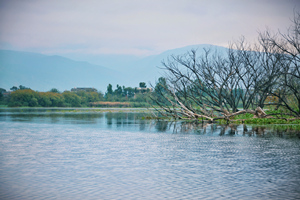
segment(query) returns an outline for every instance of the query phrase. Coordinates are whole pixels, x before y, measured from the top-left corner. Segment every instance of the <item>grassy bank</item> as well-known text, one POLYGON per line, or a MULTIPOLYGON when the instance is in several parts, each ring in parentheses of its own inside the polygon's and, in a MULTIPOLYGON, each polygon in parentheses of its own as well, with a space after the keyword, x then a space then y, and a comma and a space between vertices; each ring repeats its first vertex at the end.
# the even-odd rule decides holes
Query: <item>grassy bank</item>
MULTIPOLYGON (((249 113, 237 115, 236 116, 230 117, 229 121, 224 119, 220 119, 214 120, 215 123, 224 124, 229 124, 227 123, 234 124, 240 124, 259 125, 263 125, 274 124, 279 125, 284 124, 284 125, 288 124, 293 125, 300 125, 300 119, 295 119, 295 117, 292 117, 288 115, 283 115, 278 111, 266 111, 266 115, 271 115, 266 118, 254 118, 254 115, 249 113), (268 117, 272 117, 273 118, 268 118, 268 117)), ((186 118, 182 118, 184 119, 180 119, 180 121, 193 122, 199 123, 205 122, 205 123, 209 122, 207 119, 203 118, 194 119, 186 118)), ((160 115, 156 115, 158 116, 150 116, 145 119, 149 119, 166 120, 172 121, 177 120, 171 117, 167 117, 160 115)))
MULTIPOLYGON (((248 114, 250 113, 238 115, 231 118, 232 122, 231 123, 233 122, 237 124, 243 124, 241 123, 248 124, 257 124, 261 125, 270 124, 295 124, 300 125, 300 119, 294 120, 289 120, 293 118, 292 117, 287 115, 281 115, 279 111, 266 111, 266 114, 273 114, 275 118, 252 118, 255 116, 252 114, 248 114)), ((225 120, 219 120, 218 119, 219 123, 224 124, 229 123, 225 120)))

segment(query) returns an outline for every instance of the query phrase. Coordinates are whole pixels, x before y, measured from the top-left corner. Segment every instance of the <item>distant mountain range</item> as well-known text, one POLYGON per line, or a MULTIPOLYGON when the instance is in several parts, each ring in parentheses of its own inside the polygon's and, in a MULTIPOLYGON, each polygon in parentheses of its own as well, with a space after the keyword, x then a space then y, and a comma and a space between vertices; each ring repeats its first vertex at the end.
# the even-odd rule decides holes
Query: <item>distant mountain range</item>
POLYGON ((85 62, 81 61, 77 61, 61 56, 51 56, 35 53, 6 50, 0 50, 0 87, 8 90, 13 86, 17 86, 22 85, 38 91, 48 91, 54 87, 61 91, 68 90, 75 87, 93 87, 105 93, 106 88, 109 83, 115 88, 117 84, 133 87, 137 87, 140 82, 146 82, 149 87, 150 81, 153 85, 157 79, 164 73, 160 68, 162 60, 166 59, 171 55, 181 55, 192 49, 202 50, 204 48, 208 48, 222 52, 226 52, 227 48, 211 45, 194 45, 181 48, 169 50, 157 55, 149 56, 141 59, 130 57, 114 55, 98 57, 97 63, 101 63, 101 57, 105 66, 88 63, 96 60, 90 59, 85 62), (123 62, 120 60, 126 60, 123 62))

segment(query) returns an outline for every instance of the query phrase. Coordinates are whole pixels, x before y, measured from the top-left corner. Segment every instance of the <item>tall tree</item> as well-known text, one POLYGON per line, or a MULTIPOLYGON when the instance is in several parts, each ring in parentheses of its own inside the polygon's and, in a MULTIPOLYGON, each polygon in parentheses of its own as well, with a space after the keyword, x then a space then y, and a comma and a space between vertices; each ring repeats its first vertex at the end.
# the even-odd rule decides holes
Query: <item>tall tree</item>
POLYGON ((13 87, 9 89, 12 91, 14 91, 18 90, 18 87, 14 86, 13 87))
POLYGON ((146 88, 147 87, 145 82, 140 82, 139 85, 140 88, 146 88))
POLYGON ((270 33, 270 31, 266 31, 260 34, 260 39, 264 42, 264 46, 271 46, 271 48, 276 50, 279 54, 283 56, 281 60, 281 68, 282 72, 278 77, 279 81, 278 81, 276 90, 269 91, 271 92, 269 93, 279 99, 277 106, 287 109, 293 115, 300 117, 300 53, 300 12, 295 12, 293 22, 287 31, 287 33, 280 32, 275 35, 270 33))
POLYGON ((113 94, 113 92, 112 85, 110 83, 107 87, 107 91, 106 94, 113 94))
POLYGON ((54 88, 53 88, 49 91, 55 93, 60 93, 58 89, 54 88))

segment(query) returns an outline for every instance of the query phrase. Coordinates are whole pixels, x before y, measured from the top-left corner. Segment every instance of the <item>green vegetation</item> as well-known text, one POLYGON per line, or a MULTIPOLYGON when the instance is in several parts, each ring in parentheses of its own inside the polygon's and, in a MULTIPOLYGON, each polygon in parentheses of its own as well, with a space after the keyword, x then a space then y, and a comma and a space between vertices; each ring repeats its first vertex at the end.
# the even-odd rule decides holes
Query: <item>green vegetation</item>
POLYGON ((0 88, 0 105, 4 106, 13 107, 149 107, 152 102, 151 97, 153 94, 151 88, 147 88, 145 83, 141 82, 139 87, 134 88, 117 85, 115 91, 110 83, 108 86, 107 91, 104 96, 100 91, 98 93, 96 89, 84 88, 74 88, 70 91, 59 92, 56 88, 52 88, 49 92, 41 92, 35 91, 31 89, 21 85, 19 87, 13 86, 9 92, 2 88, 0 88))
POLYGON ((148 102, 152 100, 150 98, 152 89, 151 88, 147 88, 146 84, 143 82, 142 82, 138 85, 141 87, 136 87, 134 88, 117 85, 115 90, 113 90, 113 88, 111 84, 110 83, 107 87, 107 90, 104 97, 105 100, 111 102, 139 102, 137 103, 145 102, 143 103, 148 102))
MULTIPOLYGON (((230 122, 232 123, 233 122, 237 124, 257 124, 261 125, 272 124, 295 124, 299 125, 300 123, 300 119, 292 120, 290 119, 294 119, 289 116, 285 115, 278 118, 253 118, 254 116, 253 114, 247 113, 245 114, 243 114, 235 116, 230 119, 230 121, 224 119, 218 119, 219 123, 223 124, 227 124, 230 122)), ((270 111, 267 113, 272 114, 276 113, 277 112, 272 112, 270 111)))
POLYGON ((21 85, 19 88, 15 86, 11 88, 12 92, 7 92, 5 89, 1 90, 0 103, 1 105, 5 105, 9 107, 85 107, 89 106, 90 102, 99 101, 103 99, 103 94, 96 92, 87 92, 83 91, 73 92, 67 91, 60 93, 57 89, 53 88, 48 92, 38 92, 31 89, 25 87, 21 85))

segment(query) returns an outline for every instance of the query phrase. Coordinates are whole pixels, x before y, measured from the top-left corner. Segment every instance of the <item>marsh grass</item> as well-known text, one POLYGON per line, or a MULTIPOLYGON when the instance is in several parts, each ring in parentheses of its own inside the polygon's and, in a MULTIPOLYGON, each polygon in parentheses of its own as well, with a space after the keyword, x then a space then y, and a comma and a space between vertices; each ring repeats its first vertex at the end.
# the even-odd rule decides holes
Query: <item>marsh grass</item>
MULTIPOLYGON (((294 118, 288 115, 281 114, 281 111, 266 110, 266 114, 271 115, 272 113, 273 117, 278 117, 278 119, 274 118, 252 118, 255 116, 252 114, 248 113, 235 116, 229 119, 234 120, 234 123, 239 124, 243 124, 241 123, 248 124, 257 124, 261 125, 268 124, 293 124, 300 125, 300 119, 296 120, 289 120, 281 119, 279 118, 283 118, 289 119, 294 118)), ((227 124, 228 122, 228 121, 221 119, 223 120, 217 120, 222 124, 227 124)))

